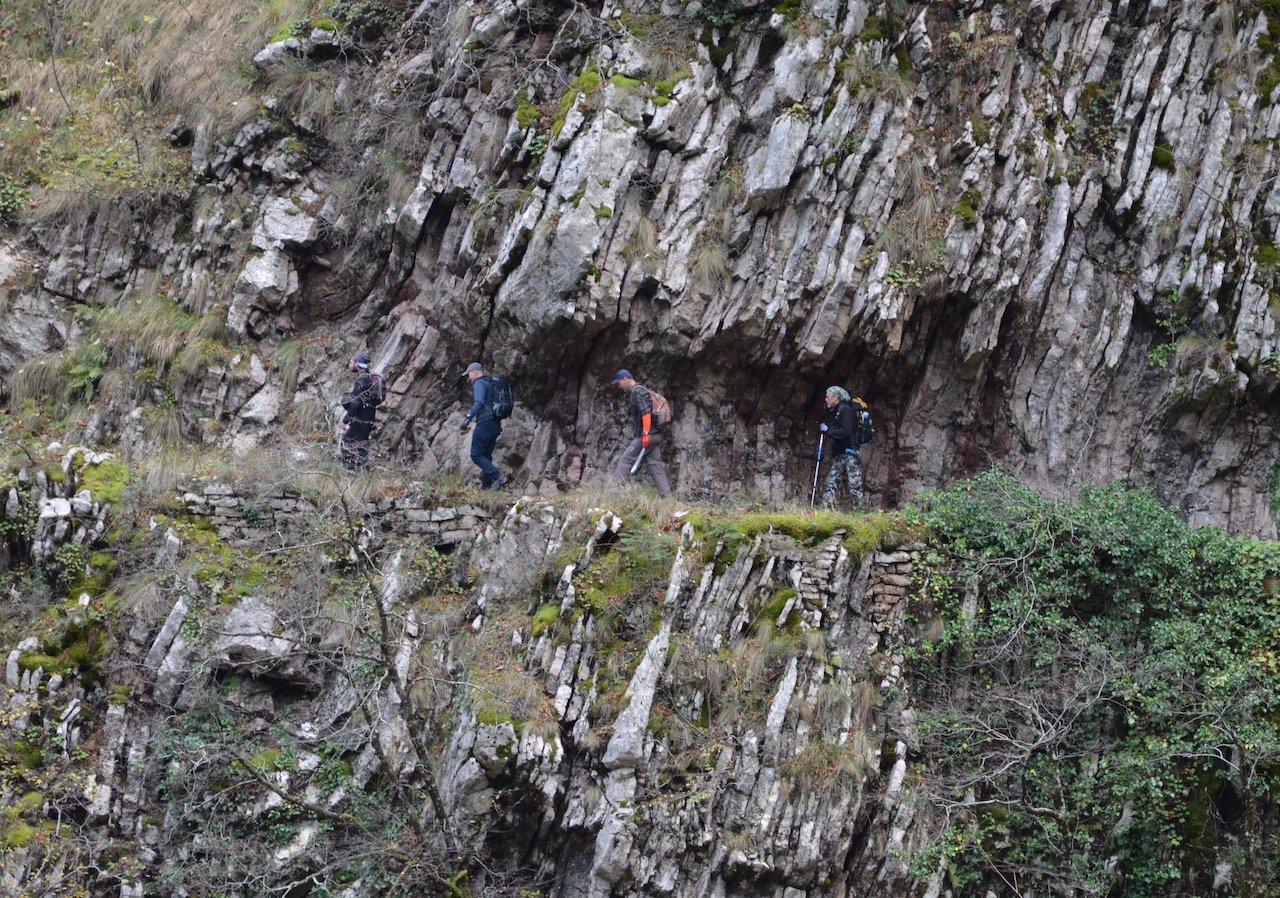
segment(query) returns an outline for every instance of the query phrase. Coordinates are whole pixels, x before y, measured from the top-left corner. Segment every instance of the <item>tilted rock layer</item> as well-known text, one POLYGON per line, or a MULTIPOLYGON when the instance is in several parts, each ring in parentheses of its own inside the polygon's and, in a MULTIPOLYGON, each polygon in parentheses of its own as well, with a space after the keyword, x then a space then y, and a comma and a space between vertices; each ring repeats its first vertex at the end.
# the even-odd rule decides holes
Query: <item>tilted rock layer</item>
MULTIPOLYGON (((500 442, 499 463, 544 492, 604 474, 624 439, 611 372, 624 365, 672 399, 675 484, 692 495, 748 490, 776 501, 806 492, 824 387, 843 383, 872 402, 879 437, 867 456, 870 489, 884 505, 999 461, 1038 486, 1062 491, 1095 479, 1149 484, 1194 522, 1221 522, 1242 533, 1275 535, 1268 499, 1277 460, 1275 394, 1280 378, 1277 324, 1276 64, 1265 3, 1078 2, 737 5, 608 3, 598 8, 515 2, 463 6, 428 0, 412 11, 410 38, 370 70, 322 30, 257 56, 264 71, 296 56, 349 69, 374 122, 408 108, 421 115, 426 141, 408 200, 358 217, 335 201, 337 177, 322 152, 297 153, 308 124, 278 106, 223 147, 198 134, 192 164, 221 193, 128 227, 96 219, 36 238, 40 287, 8 288, 20 298, 5 314, 30 330, 46 316, 28 310, 38 296, 86 300, 168 279, 185 308, 226 310, 246 356, 270 357, 281 339, 341 334, 338 356, 304 374, 292 397, 268 376, 231 383, 212 370, 199 398, 245 448, 300 400, 334 400, 343 354, 367 344, 392 383, 379 444, 429 469, 461 467, 459 371, 476 357, 513 378, 522 405, 500 442)), ((58 347, 66 330, 52 316, 29 345, 58 347)))
MULTIPOLYGON (((186 496, 193 511, 239 547, 237 580, 207 570, 230 546, 188 522, 137 540, 157 547, 150 602, 134 604, 121 620, 120 641, 93 669, 112 672, 109 696, 94 688, 90 666, 50 673, 33 636, 8 653, 5 688, 9 739, 45 748, 50 806, 72 803, 87 856, 127 854, 129 861, 101 872, 59 841, 7 853, 0 868, 1 881, 53 889, 83 887, 99 895, 182 894, 193 885, 243 895, 304 881, 355 897, 383 893, 370 868, 392 869, 401 830, 383 836, 367 802, 405 822, 417 815, 464 847, 454 865, 481 848, 495 860, 467 895, 655 895, 890 896, 912 888, 903 853, 925 845, 936 822, 903 785, 918 739, 903 662, 911 574, 918 547, 850 552, 843 529, 811 546, 770 531, 725 542, 673 521, 662 529, 600 509, 584 514, 526 497, 506 509, 434 507, 412 498, 359 507, 364 530, 347 547, 377 561, 375 594, 386 630, 373 644, 360 631, 372 609, 339 585, 360 563, 321 535, 336 509, 276 496, 242 497, 222 487, 186 496), (380 523, 418 520, 425 513, 455 527, 421 534, 486 576, 463 593, 432 596, 412 558, 415 537, 377 537, 380 523), (286 560, 297 586, 319 568, 328 593, 251 582, 250 561, 270 554, 286 560), (270 508, 273 530, 253 531, 230 509, 270 508), (426 780, 446 826, 409 798, 426 780)), ((445 863, 438 834, 416 846, 424 865, 445 863)), ((86 596, 65 615, 83 627, 101 603, 86 596)))

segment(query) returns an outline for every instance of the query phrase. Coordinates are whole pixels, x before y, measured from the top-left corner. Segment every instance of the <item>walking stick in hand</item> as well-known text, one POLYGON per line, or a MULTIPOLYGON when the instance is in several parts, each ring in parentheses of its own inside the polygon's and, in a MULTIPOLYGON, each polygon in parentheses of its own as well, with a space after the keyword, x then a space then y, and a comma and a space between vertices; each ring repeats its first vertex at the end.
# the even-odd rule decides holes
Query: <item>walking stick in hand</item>
POLYGON ((815 470, 811 495, 811 508, 816 504, 816 491, 819 475, 820 466, 823 456, 823 441, 826 433, 820 433, 815 470))

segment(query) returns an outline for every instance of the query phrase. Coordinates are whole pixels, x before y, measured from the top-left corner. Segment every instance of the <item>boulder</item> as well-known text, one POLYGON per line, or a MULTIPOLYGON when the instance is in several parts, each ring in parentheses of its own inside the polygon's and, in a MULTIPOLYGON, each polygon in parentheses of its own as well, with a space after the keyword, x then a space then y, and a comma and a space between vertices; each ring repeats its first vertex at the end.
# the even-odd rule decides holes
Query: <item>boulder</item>
POLYGON ((250 596, 242 599, 227 616, 213 650, 211 662, 215 670, 248 671, 257 676, 318 688, 323 681, 311 664, 300 634, 283 623, 273 608, 261 598, 250 596))
POLYGON ((269 199, 263 203, 260 218, 251 238, 253 245, 263 250, 284 249, 301 249, 313 245, 319 237, 319 221, 299 207, 293 199, 278 197, 269 199))

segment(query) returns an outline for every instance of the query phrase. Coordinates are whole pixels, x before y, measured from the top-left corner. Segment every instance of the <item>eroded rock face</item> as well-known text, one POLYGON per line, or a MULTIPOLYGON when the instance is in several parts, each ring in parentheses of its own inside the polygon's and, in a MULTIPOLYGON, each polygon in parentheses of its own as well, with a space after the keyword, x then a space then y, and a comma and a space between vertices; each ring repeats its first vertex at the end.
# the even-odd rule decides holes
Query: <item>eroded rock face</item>
MULTIPOLYGON (((468 569, 502 564, 523 576, 478 583, 472 597, 439 594, 428 604, 412 541, 371 542, 364 548, 380 561, 376 592, 366 594, 388 616, 373 642, 284 594, 243 597, 226 609, 209 602, 202 582, 177 580, 162 591, 174 604, 132 616, 119 656, 130 685, 83 734, 71 727, 83 685, 78 676, 43 687, 40 672, 19 674, 18 660, 36 647, 35 639, 11 653, 6 680, 18 732, 57 712, 67 722, 67 744, 90 737, 98 750, 84 759, 88 826, 108 836, 148 821, 147 849, 132 868, 136 882, 153 882, 168 858, 198 853, 229 824, 272 834, 266 842, 237 843, 256 879, 282 881, 333 850, 332 831, 371 798, 394 806, 430 789, 430 806, 400 808, 435 833, 437 808, 456 841, 493 848, 495 864, 473 884, 478 895, 504 881, 542 885, 549 896, 730 895, 749 882, 776 896, 902 895, 912 886, 899 854, 919 848, 937 822, 914 807, 907 776, 914 758, 910 691, 902 667, 907 589, 915 548, 851 556, 841 531, 811 547, 771 532, 731 545, 699 535, 691 523, 652 530, 652 522, 595 508, 586 515, 525 497, 455 548, 468 569), (175 788, 214 807, 193 831, 183 813, 163 811, 175 788), (230 770, 201 785, 205 770, 226 762, 230 770), (538 578, 551 559, 564 566, 558 577, 538 578), (618 565, 622 553, 644 561, 641 568, 618 565), (503 645, 501 666, 488 653, 503 645), (608 585, 622 571, 627 585, 608 585)), ((171 532, 164 538, 173 572, 190 571, 186 546, 171 532)), ((376 894, 375 886, 350 881, 350 898, 376 894)), ((25 875, 22 858, 9 858, 0 873, 25 875)))
POLYGON ((307 667, 305 653, 300 650, 300 637, 280 620, 270 604, 257 597, 247 597, 235 605, 222 624, 221 631, 213 647, 212 665, 215 670, 252 671, 257 675, 315 687, 321 682, 318 672, 307 667))
MULTIPOLYGON (((75 297, 139 283, 139 269, 173 271, 176 294, 202 309, 212 288, 229 304, 231 329, 249 341, 334 332, 384 359, 392 390, 382 442, 425 468, 469 469, 455 432, 466 402, 456 372, 477 357, 516 381, 522 409, 499 444, 498 464, 546 492, 602 476, 623 444, 620 404, 607 379, 624 365, 671 398, 677 410, 670 455, 677 488, 696 495, 748 490, 774 500, 797 497, 808 479, 824 387, 843 383, 872 402, 880 440, 867 454, 868 486, 884 505, 1000 461, 1039 487, 1067 491, 1089 480, 1147 483, 1194 522, 1221 522, 1242 533, 1275 534, 1266 494, 1277 457, 1275 404, 1280 338, 1272 305, 1277 214, 1274 143, 1280 108, 1260 92, 1270 58, 1256 47, 1267 14, 1214 3, 1121 5, 1093 3, 912 4, 909 16, 877 4, 817 2, 796 13, 745 10, 713 23, 692 6, 655 11, 635 2, 591 12, 516 3, 464 10, 449 4, 421 4, 422 44, 386 60, 367 106, 381 116, 410 101, 424 109, 427 140, 416 186, 405 202, 358 222, 330 202, 326 163, 288 157, 278 122, 250 122, 227 147, 206 147, 201 170, 228 190, 256 183, 265 193, 239 214, 219 199, 185 244, 168 233, 144 254, 97 224, 41 238, 50 261, 41 283, 51 295, 75 297), (252 238, 264 251, 246 260, 242 241, 252 238), (321 221, 342 247, 315 235, 321 221)), ((259 64, 302 53, 328 66, 315 35, 271 46, 259 64)))
MULTIPOLYGON (((1049 488, 1116 477, 1151 483, 1196 520, 1228 520, 1254 533, 1272 531, 1263 496, 1273 461, 1268 403, 1276 385, 1264 362, 1275 351, 1275 320, 1263 301, 1270 275, 1226 243, 1236 230, 1219 203, 1241 202, 1261 213, 1268 205, 1265 162, 1234 186, 1227 181, 1241 152, 1275 127, 1269 98, 1257 97, 1249 67, 1231 73, 1229 90, 1200 78, 1221 51, 1215 29, 1201 29, 1206 7, 1152 7, 1123 20, 1103 4, 1038 4, 1024 15, 998 7, 956 19, 937 8, 924 9, 906 32, 914 73, 899 79, 891 42, 846 40, 865 31, 867 7, 818 4, 804 20, 735 33, 735 52, 720 68, 704 46, 666 103, 619 77, 571 104, 562 129, 539 162, 533 193, 506 225, 463 277, 494 302, 485 348, 530 385, 553 426, 605 457, 617 444, 604 383, 612 366, 630 364, 682 406, 675 428, 682 488, 757 488, 777 498, 794 491, 825 384, 850 383, 876 407, 883 443, 869 454, 870 483, 890 501, 1000 459, 1049 488), (659 222, 643 260, 623 247, 645 221, 659 222), (1148 356, 1165 344, 1173 356, 1166 370, 1148 356)), ((459 212, 458 193, 477 195, 471 121, 453 156, 426 164, 414 219, 450 216, 442 235, 419 243, 408 308, 433 308, 458 271, 436 257, 456 239, 464 256, 477 223, 459 212)), ((634 75, 625 60, 646 55, 642 40, 594 57, 604 74, 634 75)), ((1237 22, 1243 45, 1264 21, 1237 22)))
POLYGON ((0 310, 0 367, 7 372, 14 371, 27 361, 44 353, 60 349, 65 343, 71 331, 70 322, 43 298, 21 286, 24 277, 39 276, 34 268, 40 257, 24 252, 10 243, 0 243, 0 294, 11 298, 0 310))

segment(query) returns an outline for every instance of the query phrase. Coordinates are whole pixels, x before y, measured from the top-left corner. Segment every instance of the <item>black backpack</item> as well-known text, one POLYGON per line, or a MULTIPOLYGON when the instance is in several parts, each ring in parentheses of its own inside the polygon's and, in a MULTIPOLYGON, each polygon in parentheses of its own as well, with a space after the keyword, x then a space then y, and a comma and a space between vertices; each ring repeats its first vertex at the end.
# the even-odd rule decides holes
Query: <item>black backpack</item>
POLYGON ((872 417, 866 402, 859 397, 854 397, 849 401, 855 412, 855 422, 852 442, 856 446, 866 445, 873 441, 875 432, 872 423, 872 417))
POLYGON ((376 373, 371 373, 371 382, 363 397, 364 405, 369 408, 376 408, 385 402, 386 395, 386 383, 383 375, 376 373))
POLYGON ((507 379, 500 375, 487 375, 488 389, 487 396, 492 412, 496 420, 503 420, 511 416, 514 408, 515 400, 513 387, 507 379))

